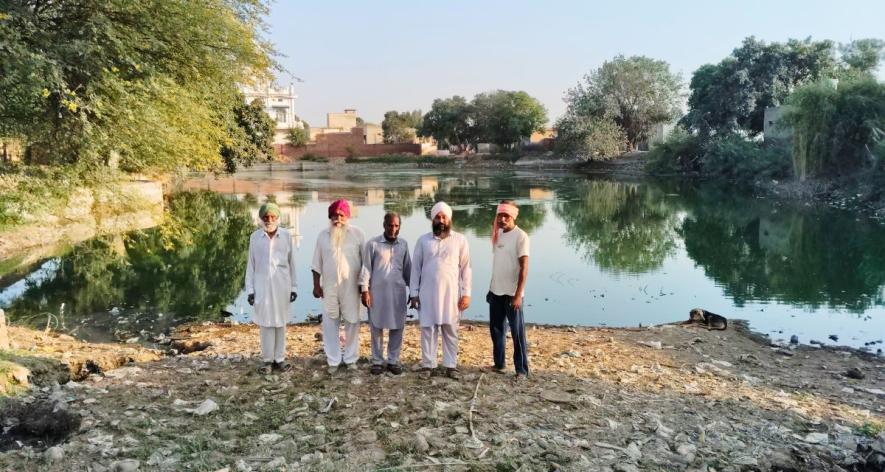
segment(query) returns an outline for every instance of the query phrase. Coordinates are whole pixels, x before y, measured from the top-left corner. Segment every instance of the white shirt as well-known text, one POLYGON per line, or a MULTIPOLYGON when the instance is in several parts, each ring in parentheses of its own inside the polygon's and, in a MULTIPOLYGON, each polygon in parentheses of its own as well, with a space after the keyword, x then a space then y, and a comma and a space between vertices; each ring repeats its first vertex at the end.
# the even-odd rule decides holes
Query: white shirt
POLYGON ((296 292, 295 248, 289 232, 279 227, 272 238, 264 229, 258 229, 250 235, 249 250, 245 279, 246 294, 255 294, 252 319, 257 325, 265 327, 284 327, 289 319, 290 292, 296 292))
POLYGON ((364 233, 358 228, 351 226, 346 226, 346 232, 341 248, 332 247, 330 230, 328 228, 319 234, 316 245, 311 270, 320 274, 323 294, 324 315, 333 318, 340 318, 349 323, 355 323, 360 321, 364 314, 364 310, 360 302, 359 281, 360 273, 363 264, 362 255, 365 239, 364 233))
POLYGON ((457 306, 461 296, 470 296, 472 275, 469 250, 466 238, 461 234, 452 230, 447 238, 441 240, 431 232, 421 236, 415 244, 410 281, 411 297, 420 297, 419 320, 422 327, 446 324, 457 324, 461 313, 457 306))
POLYGON ((499 229, 497 242, 493 249, 492 277, 489 290, 494 294, 500 296, 506 295, 514 296, 518 287, 518 282, 520 267, 519 258, 523 256, 529 256, 529 236, 517 226, 508 232, 499 229))

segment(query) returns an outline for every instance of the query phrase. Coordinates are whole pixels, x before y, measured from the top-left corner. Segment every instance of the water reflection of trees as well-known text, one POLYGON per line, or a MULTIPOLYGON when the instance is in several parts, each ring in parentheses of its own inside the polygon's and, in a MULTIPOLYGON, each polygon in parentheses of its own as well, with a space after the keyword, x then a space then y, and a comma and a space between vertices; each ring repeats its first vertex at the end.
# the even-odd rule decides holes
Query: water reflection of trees
POLYGON ((692 195, 690 215, 683 223, 681 229, 688 255, 740 305, 751 300, 778 300, 797 305, 842 307, 857 311, 883 304, 882 287, 885 283, 885 227, 868 220, 856 220, 856 214, 786 207, 773 208, 771 202, 737 197, 711 188, 705 188, 692 195))
POLYGON ((619 272, 639 273, 657 269, 675 249, 676 228, 678 223, 675 207, 658 188, 645 185, 596 180, 576 182, 574 188, 560 192, 564 197, 556 202, 555 211, 567 227, 566 240, 587 258, 593 260, 601 268, 619 272))
POLYGON ((178 321, 204 319, 218 315, 220 309, 237 295, 242 287, 249 233, 254 229, 246 204, 211 192, 187 192, 175 195, 169 201, 167 218, 160 227, 124 235, 100 237, 77 246, 68 254, 60 258, 57 273, 41 283, 32 285, 9 307, 10 314, 23 320, 43 311, 56 312, 61 303, 65 303, 66 318, 93 317, 115 307, 154 315, 158 313, 174 314, 178 321))
POLYGON ((519 207, 518 226, 530 235, 543 224, 546 214, 546 207, 540 202, 530 202, 530 185, 512 176, 501 176, 499 177, 482 177, 453 179, 443 182, 433 196, 423 194, 416 200, 417 206, 422 207, 426 217, 430 219, 430 211, 435 202, 444 201, 453 207, 453 226, 455 230, 463 232, 470 230, 479 237, 490 237, 492 225, 498 203, 504 199, 515 199, 519 207))

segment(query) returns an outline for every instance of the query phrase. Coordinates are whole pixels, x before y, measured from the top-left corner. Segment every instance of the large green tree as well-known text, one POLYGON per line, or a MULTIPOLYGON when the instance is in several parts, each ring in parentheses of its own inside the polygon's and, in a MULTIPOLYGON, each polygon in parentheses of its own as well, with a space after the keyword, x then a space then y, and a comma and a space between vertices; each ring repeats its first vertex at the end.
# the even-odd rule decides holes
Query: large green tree
POLYGON ((263 0, 75 0, 63 1, 19 0, 5 3, 0 8, 0 99, 0 134, 21 137, 33 155, 54 163, 76 163, 94 167, 106 164, 112 155, 119 155, 122 169, 137 171, 187 167, 204 169, 221 167, 221 147, 234 145, 244 135, 230 132, 238 128, 234 108, 240 105, 237 84, 267 73, 273 64, 271 47, 260 36, 261 18, 268 11, 263 0))
POLYGON ((547 118, 546 110, 540 102, 523 91, 512 91, 498 90, 491 92, 477 94, 472 102, 473 110, 477 127, 477 137, 480 141, 492 143, 508 148, 516 146, 524 139, 528 139, 534 131, 543 131, 547 118))
POLYGON ((598 120, 611 120, 623 129, 630 149, 635 149, 641 141, 646 140, 654 124, 673 120, 679 115, 679 104, 682 82, 680 76, 670 71, 668 63, 642 56, 627 57, 619 55, 585 76, 583 82, 566 92, 567 114, 574 122, 578 118, 594 118, 598 120))
POLYGON ((422 124, 422 114, 420 110, 416 110, 409 112, 399 112, 391 110, 385 113, 382 123, 383 138, 385 143, 411 143, 416 136, 416 130, 420 128, 422 124))
POLYGON ((247 104, 241 96, 232 109, 233 119, 228 121, 230 127, 228 131, 229 139, 222 145, 221 154, 226 170, 231 173, 235 172, 239 164, 249 166, 257 160, 271 160, 273 151, 272 144, 276 122, 264 110, 264 105, 259 99, 247 104))
POLYGON ((463 97, 457 95, 446 99, 435 99, 429 112, 424 115, 422 124, 418 131, 418 136, 425 137, 431 137, 437 141, 439 148, 444 149, 450 146, 456 146, 463 150, 467 149, 471 144, 475 143, 476 123, 472 105, 463 97))
POLYGON ((750 36, 727 57, 717 64, 701 66, 693 75, 690 83, 689 112, 680 120, 683 126, 704 136, 727 134, 741 131, 751 135, 760 134, 764 128, 764 108, 781 105, 795 87, 834 75, 837 65, 834 42, 830 41, 790 40, 785 43, 767 43, 750 36))

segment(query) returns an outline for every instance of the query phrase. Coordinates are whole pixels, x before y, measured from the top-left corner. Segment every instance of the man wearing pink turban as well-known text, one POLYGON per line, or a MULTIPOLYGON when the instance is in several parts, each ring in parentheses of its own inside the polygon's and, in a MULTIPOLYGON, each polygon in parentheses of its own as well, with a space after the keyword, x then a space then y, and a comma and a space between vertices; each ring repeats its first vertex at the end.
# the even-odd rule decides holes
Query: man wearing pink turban
POLYGON ((494 370, 502 374, 504 369, 506 342, 505 325, 509 323, 513 344, 513 360, 517 381, 528 375, 528 359, 523 310, 523 297, 528 268, 529 246, 529 236, 515 225, 519 210, 512 200, 503 200, 497 207, 492 233, 493 251, 492 277, 487 298, 489 304, 490 318, 489 324, 493 347, 494 370))
POLYGON ((472 273, 470 265, 470 255, 466 237, 452 230, 452 209, 445 202, 438 202, 431 210, 432 232, 422 235, 416 243, 412 263, 410 281, 410 304, 419 310, 419 320, 421 328, 422 370, 429 376, 437 366, 437 338, 441 335, 443 343, 443 364, 447 376, 457 379, 460 375, 457 369, 458 339, 458 325, 462 312, 467 309, 470 303, 472 273))
POLYGON ((322 298, 324 311, 322 319, 324 349, 327 359, 330 374, 334 374, 342 362, 351 370, 355 370, 359 354, 359 326, 363 309, 360 304, 359 275, 363 265, 362 256, 365 237, 361 230, 348 224, 351 213, 350 204, 342 199, 333 202, 328 209, 330 226, 319 234, 311 267, 313 275, 313 295, 317 298, 322 298), (344 323, 345 339, 343 353, 339 337, 339 328, 344 323))

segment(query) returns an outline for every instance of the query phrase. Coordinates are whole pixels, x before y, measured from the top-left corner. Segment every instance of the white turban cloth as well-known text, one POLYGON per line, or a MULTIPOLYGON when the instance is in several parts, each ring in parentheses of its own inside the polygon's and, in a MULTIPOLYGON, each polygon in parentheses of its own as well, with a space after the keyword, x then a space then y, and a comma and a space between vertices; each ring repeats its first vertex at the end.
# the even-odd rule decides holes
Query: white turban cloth
POLYGON ((433 206, 431 210, 431 220, 435 218, 437 214, 442 213, 446 215, 450 221, 452 217, 452 210, 450 206, 444 202, 440 201, 433 206))

